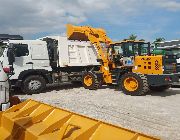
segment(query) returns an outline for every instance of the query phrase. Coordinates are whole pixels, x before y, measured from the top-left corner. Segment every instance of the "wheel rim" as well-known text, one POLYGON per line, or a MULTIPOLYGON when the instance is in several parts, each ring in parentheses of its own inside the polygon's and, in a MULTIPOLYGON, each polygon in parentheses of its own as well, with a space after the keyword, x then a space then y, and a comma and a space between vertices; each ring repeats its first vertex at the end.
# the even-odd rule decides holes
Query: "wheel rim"
POLYGON ((41 82, 36 80, 32 80, 30 81, 28 86, 30 90, 36 90, 40 88, 41 86, 41 82))
POLYGON ((125 79, 124 82, 124 86, 126 90, 130 91, 134 91, 138 89, 138 81, 133 77, 129 77, 125 79))
POLYGON ((87 74, 84 78, 84 84, 87 86, 91 86, 93 82, 93 80, 92 76, 88 75, 87 74))

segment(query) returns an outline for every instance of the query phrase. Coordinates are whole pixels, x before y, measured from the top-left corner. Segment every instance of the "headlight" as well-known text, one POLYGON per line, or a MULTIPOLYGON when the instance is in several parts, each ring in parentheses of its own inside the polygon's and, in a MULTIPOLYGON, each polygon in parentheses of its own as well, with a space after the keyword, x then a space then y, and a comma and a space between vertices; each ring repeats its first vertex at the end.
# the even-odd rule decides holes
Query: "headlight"
POLYGON ((162 71, 164 71, 164 66, 162 66, 162 71))

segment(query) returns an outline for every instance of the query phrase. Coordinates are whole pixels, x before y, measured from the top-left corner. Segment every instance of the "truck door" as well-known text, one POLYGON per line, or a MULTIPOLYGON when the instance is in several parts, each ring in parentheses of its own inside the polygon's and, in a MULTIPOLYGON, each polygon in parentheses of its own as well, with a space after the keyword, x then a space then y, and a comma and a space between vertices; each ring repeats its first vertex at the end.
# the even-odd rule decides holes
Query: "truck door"
POLYGON ((12 46, 14 50, 15 60, 13 67, 14 67, 14 73, 16 73, 12 76, 14 77, 14 75, 17 79, 17 77, 20 73, 21 72, 25 70, 32 69, 31 58, 30 56, 28 44, 13 44, 12 46))

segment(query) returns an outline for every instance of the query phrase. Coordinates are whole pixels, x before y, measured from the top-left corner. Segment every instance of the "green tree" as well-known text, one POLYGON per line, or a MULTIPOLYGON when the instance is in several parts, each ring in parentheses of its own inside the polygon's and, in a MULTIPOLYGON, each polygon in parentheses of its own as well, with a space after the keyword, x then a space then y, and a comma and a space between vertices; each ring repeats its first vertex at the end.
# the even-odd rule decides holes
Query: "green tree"
POLYGON ((128 39, 131 40, 136 40, 137 36, 138 35, 132 34, 131 34, 128 39))
POLYGON ((160 42, 166 41, 165 40, 165 38, 163 37, 158 37, 158 39, 157 37, 153 43, 154 44, 156 45, 154 46, 158 46, 160 42))
POLYGON ((141 39, 138 41, 145 41, 145 39, 141 39))

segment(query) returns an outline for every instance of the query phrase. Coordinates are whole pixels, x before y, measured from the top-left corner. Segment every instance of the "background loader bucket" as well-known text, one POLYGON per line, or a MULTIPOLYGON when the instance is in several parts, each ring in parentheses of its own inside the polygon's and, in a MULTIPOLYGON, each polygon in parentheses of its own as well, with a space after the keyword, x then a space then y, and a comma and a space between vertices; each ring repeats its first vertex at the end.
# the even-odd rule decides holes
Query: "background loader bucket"
POLYGON ((0 140, 90 140, 88 139, 95 140, 158 140, 158 139, 123 128, 106 123, 93 119, 68 111, 50 106, 36 101, 28 100, 24 102, 12 107, 4 112, 0 112, 0 140))

